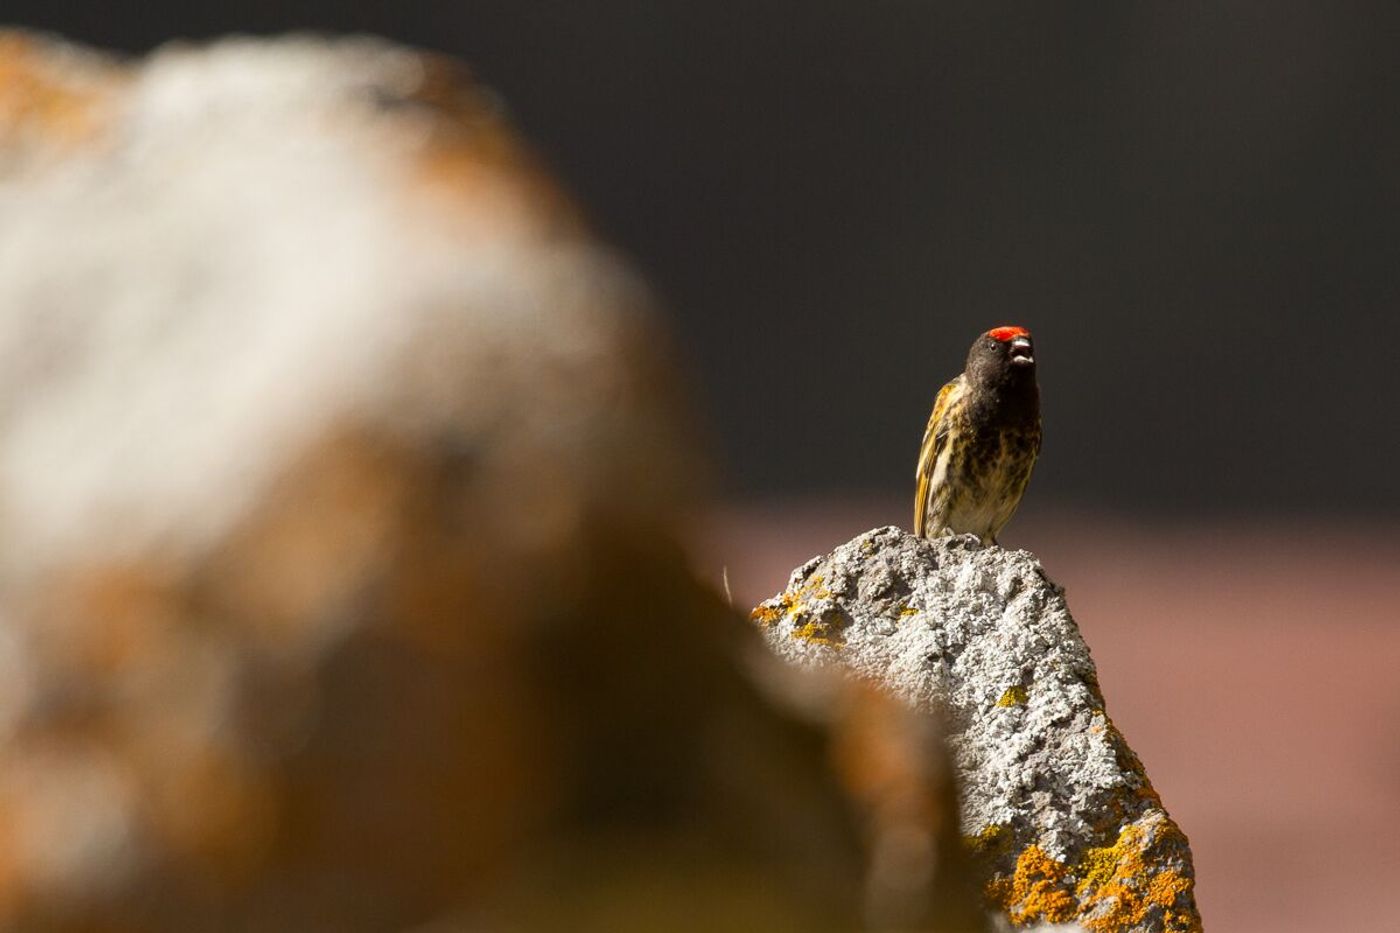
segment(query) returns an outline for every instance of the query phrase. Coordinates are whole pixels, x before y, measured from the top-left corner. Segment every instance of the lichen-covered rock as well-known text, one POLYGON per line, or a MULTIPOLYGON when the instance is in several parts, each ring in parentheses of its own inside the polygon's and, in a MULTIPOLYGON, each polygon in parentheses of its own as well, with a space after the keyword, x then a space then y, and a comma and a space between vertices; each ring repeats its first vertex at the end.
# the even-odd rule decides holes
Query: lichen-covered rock
POLYGON ((0 34, 0 929, 29 931, 386 930, 612 931, 858 928, 865 906, 859 808, 830 772, 826 737, 760 698, 734 659, 757 638, 690 575, 676 540, 702 480, 660 331, 633 276, 589 231, 508 128, 496 102, 450 62, 374 40, 242 40, 164 50, 127 62, 25 34, 0 34))
POLYGON ((1074 922, 1095 933, 1186 933, 1202 928, 1193 895, 1194 875, 1187 839, 1166 813, 1140 762, 1107 715, 1092 661, 1062 595, 1029 553, 982 546, 967 536, 925 541, 891 527, 869 532, 796 570, 784 592, 760 605, 752 615, 779 656, 803 665, 838 665, 901 696, 918 708, 943 709, 962 790, 962 829, 967 843, 983 867, 986 898, 1015 925, 1074 922))

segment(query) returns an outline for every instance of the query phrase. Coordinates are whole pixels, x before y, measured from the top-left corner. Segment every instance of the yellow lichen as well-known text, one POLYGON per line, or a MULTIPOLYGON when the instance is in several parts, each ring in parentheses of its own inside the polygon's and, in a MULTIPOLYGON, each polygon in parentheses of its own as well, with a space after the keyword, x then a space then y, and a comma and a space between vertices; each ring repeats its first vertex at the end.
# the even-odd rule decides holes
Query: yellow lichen
POLYGON ((1028 693, 1025 687, 1018 685, 1013 685, 1006 690, 996 702, 997 707, 1010 707, 1025 704, 1028 699, 1028 693))
POLYGON ((976 855, 980 855, 1004 851, 1011 840, 1010 828, 1005 824, 989 824, 976 835, 968 835, 963 837, 965 845, 976 855))
POLYGON ((828 588, 824 585, 825 581, 823 575, 816 575, 799 590, 797 595, 798 599, 808 598, 815 599, 827 599, 832 595, 828 588))
POLYGON ((1114 877, 1123 854, 1125 845, 1132 844, 1140 831, 1135 827, 1130 826, 1123 829, 1116 843, 1112 846, 1089 848, 1081 861, 1077 891, 1081 896, 1107 885, 1114 877))
POLYGON ((901 618, 917 614, 920 611, 916 608, 905 604, 900 610, 899 615, 901 618))
POLYGON ((794 628, 792 633, 792 637, 828 647, 839 647, 845 644, 844 637, 839 628, 832 626, 826 618, 814 618, 794 628))

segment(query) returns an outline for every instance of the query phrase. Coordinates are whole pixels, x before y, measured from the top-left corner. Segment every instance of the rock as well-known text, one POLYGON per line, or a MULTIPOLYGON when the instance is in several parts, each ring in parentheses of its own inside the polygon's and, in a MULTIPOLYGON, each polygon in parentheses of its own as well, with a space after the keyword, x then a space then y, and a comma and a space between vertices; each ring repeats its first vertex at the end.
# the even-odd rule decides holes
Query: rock
MULTIPOLYGON (((663 335, 633 274, 596 238, 506 125, 498 102, 451 62, 373 40, 241 40, 166 48, 133 63, 13 32, 0 37, 0 827, 0 928, 20 930, 854 930, 866 908, 865 806, 900 814, 932 756, 913 762, 910 781, 842 789, 828 765, 833 740, 760 696, 735 660, 758 639, 691 575, 677 541, 705 483, 663 335)), ((899 865, 929 866, 895 851, 886 858, 902 916, 936 916, 927 877, 909 884, 899 865)))
POLYGON ((1108 716, 1089 651, 1070 616, 1062 591, 1048 579, 1031 553, 981 546, 969 536, 926 541, 889 526, 862 535, 796 570, 785 591, 752 613, 773 650, 796 665, 841 668, 895 693, 917 709, 943 710, 962 794, 962 834, 982 868, 987 900, 1015 925, 1074 922, 1095 933, 1201 930, 1188 840, 1168 815, 1137 758, 1108 716))
POLYGON ((960 843, 957 799, 958 793, 939 718, 910 708, 874 683, 845 680, 830 693, 824 719, 833 737, 832 756, 843 785, 860 805, 870 857, 866 880, 865 928, 875 930, 985 931, 987 918, 979 902, 973 865, 960 843))

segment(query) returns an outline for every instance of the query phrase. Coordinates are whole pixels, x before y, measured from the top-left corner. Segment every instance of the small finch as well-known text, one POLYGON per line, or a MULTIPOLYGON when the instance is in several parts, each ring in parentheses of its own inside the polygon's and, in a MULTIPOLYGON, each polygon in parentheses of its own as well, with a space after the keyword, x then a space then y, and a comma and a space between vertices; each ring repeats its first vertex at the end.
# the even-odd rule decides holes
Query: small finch
POLYGON ((943 387, 937 396, 921 445, 916 474, 914 531, 922 537, 973 533, 985 543, 993 543, 1016 510, 1032 472, 1041 443, 1039 399, 1031 334, 1022 327, 1002 326, 980 335, 969 350, 964 372, 943 387))

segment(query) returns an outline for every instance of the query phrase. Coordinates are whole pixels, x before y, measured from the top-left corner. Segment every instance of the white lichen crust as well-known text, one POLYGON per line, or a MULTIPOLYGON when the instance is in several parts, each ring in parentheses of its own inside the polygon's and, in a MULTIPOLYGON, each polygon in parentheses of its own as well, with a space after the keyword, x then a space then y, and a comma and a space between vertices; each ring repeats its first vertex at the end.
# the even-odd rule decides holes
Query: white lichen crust
POLYGON ((1185 838, 1167 816, 1137 757, 1108 718, 1090 653, 1071 616, 1062 589, 1049 580, 1032 553, 982 545, 972 536, 925 540, 889 526, 866 533, 795 570, 784 593, 760 605, 753 615, 778 655, 801 665, 839 665, 925 708, 942 710, 962 787, 962 827, 969 845, 985 864, 987 897, 1015 923, 1075 921, 1094 931, 1199 930, 1190 853, 1185 838))

